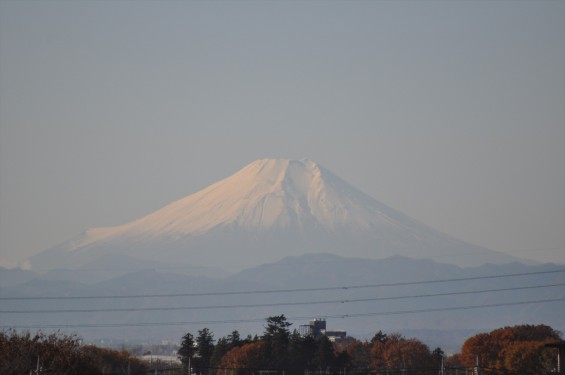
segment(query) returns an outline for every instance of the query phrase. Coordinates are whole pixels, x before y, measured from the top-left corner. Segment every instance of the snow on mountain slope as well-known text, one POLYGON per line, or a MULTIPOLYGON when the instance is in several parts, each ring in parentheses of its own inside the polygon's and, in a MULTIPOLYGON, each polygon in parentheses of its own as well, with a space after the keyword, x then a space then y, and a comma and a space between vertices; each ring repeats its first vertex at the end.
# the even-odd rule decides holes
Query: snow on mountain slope
POLYGON ((396 254, 419 258, 428 258, 461 265, 476 265, 488 262, 498 263, 515 260, 510 256, 471 245, 442 234, 415 221, 359 191, 323 167, 309 160, 266 159, 253 162, 231 176, 135 221, 115 227, 90 229, 77 238, 50 249, 31 258, 32 266, 42 268, 75 267, 107 254, 123 254, 144 259, 210 266, 241 268, 279 259, 285 256, 319 252, 328 252, 341 255, 380 258, 396 254))
MULTIPOLYGON (((203 233, 211 229, 224 226, 235 225, 244 230, 268 230, 274 228, 299 228, 305 225, 315 225, 328 230, 342 226, 366 229, 373 228, 385 222, 394 223, 395 219, 386 217, 381 211, 384 207, 377 207, 374 201, 348 186, 333 174, 309 160, 260 160, 250 164, 235 174, 200 191, 175 202, 143 218, 119 227, 94 229, 89 232, 90 242, 130 233, 134 233, 145 237, 178 236, 203 233)), ((88 242, 76 243, 76 247, 85 246, 88 242)))

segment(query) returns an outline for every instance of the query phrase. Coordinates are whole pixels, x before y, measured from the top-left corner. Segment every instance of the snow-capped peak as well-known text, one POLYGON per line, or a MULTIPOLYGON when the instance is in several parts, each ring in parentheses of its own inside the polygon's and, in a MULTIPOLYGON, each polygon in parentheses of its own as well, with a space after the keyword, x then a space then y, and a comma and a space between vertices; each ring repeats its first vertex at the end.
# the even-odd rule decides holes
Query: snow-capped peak
MULTIPOLYGON (((344 182, 319 165, 307 159, 298 160, 280 159, 264 159, 253 162, 231 176, 213 184, 202 190, 170 204, 157 211, 131 223, 111 228, 97 228, 89 230, 79 243, 74 243, 74 247, 82 247, 90 242, 125 234, 152 237, 165 235, 175 237, 202 233, 214 228, 233 226, 248 230, 265 230, 276 228, 300 227, 313 225, 317 227, 329 230, 338 225, 352 225, 351 220, 357 221, 357 225, 368 226, 370 221, 365 215, 358 215, 368 209, 351 197, 351 192, 347 195, 340 194, 339 188, 344 182)), ((361 195, 355 189, 351 188, 355 195, 361 195)))

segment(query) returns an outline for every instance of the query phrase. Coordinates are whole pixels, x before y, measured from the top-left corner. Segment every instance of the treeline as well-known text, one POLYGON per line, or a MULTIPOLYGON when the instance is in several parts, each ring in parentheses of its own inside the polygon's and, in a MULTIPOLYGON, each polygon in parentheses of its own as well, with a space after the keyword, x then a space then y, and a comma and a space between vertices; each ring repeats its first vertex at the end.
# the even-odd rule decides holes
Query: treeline
POLYGON ((291 324, 281 315, 267 318, 263 336, 249 336, 242 338, 237 330, 228 335, 215 340, 212 332, 207 328, 197 331, 196 336, 188 332, 183 336, 178 354, 183 366, 159 363, 146 363, 132 356, 127 351, 119 351, 81 344, 79 336, 60 333, 47 334, 40 332, 34 334, 12 331, 0 332, 0 374, 143 374, 244 375, 386 375, 424 375, 431 374, 454 375, 471 374, 494 375, 542 375, 555 373, 557 365, 557 349, 547 348, 546 344, 561 340, 561 334, 547 325, 522 325, 498 329, 491 332, 478 334, 466 340, 459 354, 446 356, 440 347, 433 350, 416 338, 407 338, 395 333, 387 334, 380 331, 370 340, 363 341, 348 337, 333 343, 326 337, 301 336, 297 331, 290 329, 291 324))
POLYGON ((127 374, 144 373, 150 368, 147 364, 132 356, 126 351, 119 351, 88 345, 82 345, 80 337, 61 333, 52 333, 48 335, 40 331, 33 335, 29 332, 19 333, 14 330, 0 333, 0 374, 12 375, 31 374, 93 374, 127 374))
POLYGON ((446 357, 441 348, 431 349, 417 338, 406 338, 399 334, 385 334, 380 331, 369 341, 361 341, 350 337, 333 343, 326 337, 301 336, 296 330, 292 331, 284 315, 268 317, 263 335, 242 339, 237 331, 219 339, 215 345, 212 332, 206 327, 195 336, 190 333, 184 334, 178 354, 183 364, 185 373, 191 368, 192 373, 200 375, 239 375, 266 374, 292 375, 341 374, 370 374, 374 375, 411 374, 415 375, 434 374, 514 374, 548 374, 555 371, 557 364, 557 353, 555 349, 545 348, 546 343, 559 341, 561 334, 550 327, 543 325, 523 325, 504 328, 471 337, 464 344, 460 353, 446 357))
POLYGON ((220 338, 215 346, 212 333, 206 328, 199 331, 197 336, 188 333, 183 336, 178 354, 186 369, 191 368, 194 373, 203 375, 225 369, 230 371, 229 375, 252 373, 256 371, 284 372, 289 375, 310 372, 318 372, 321 368, 325 372, 331 370, 349 368, 349 358, 346 352, 337 352, 332 342, 325 337, 316 339, 311 336, 301 336, 296 331, 290 332, 290 324, 283 315, 268 318, 264 333, 261 337, 255 336, 242 339, 236 330, 226 337, 220 338))

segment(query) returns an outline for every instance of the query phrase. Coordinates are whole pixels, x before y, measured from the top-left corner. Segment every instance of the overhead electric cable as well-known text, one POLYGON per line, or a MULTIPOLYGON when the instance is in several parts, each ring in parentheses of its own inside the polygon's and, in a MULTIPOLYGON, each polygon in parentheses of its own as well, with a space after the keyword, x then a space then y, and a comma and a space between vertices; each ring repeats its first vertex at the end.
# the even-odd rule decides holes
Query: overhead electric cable
MULTIPOLYGON (((44 324, 13 326, 0 325, 0 329, 40 329, 83 328, 102 328, 125 327, 173 326, 186 325, 204 325, 236 323, 245 323, 264 322, 266 318, 251 318, 249 319, 219 320, 209 320, 186 322, 159 322, 137 323, 114 323, 92 324, 44 324)), ((543 299, 539 300, 477 305, 423 309, 405 310, 378 312, 351 314, 325 315, 319 316, 319 318, 328 319, 343 319, 374 316, 400 315, 411 314, 415 314, 432 312, 451 311, 470 309, 475 309, 536 304, 545 303, 561 302, 565 301, 565 298, 543 299)), ((300 320, 311 319, 311 317, 298 316, 300 317, 289 317, 288 320, 300 320)))
POLYGON ((154 294, 122 295, 107 295, 85 296, 47 296, 25 297, 0 297, 0 301, 13 300, 56 300, 119 299, 152 298, 192 297, 209 296, 236 295, 265 294, 290 293, 338 290, 361 289, 371 288, 401 286, 430 284, 488 279, 494 279, 544 274, 557 273, 565 272, 565 268, 553 270, 496 275, 478 276, 432 280, 414 281, 387 283, 375 284, 355 285, 328 287, 306 288, 282 289, 261 290, 231 291, 188 293, 154 294))
POLYGON ((215 305, 201 306, 184 306, 146 307, 83 309, 47 309, 25 310, 0 310, 0 314, 28 314, 39 313, 43 314, 50 313, 87 313, 110 312, 156 311, 196 310, 221 309, 244 308, 287 306, 313 305, 324 304, 334 304, 338 303, 342 304, 349 303, 379 301, 408 299, 437 297, 459 295, 478 294, 485 293, 511 291, 531 289, 549 288, 559 286, 565 286, 565 282, 564 283, 552 284, 529 286, 505 288, 468 291, 449 292, 413 295, 365 298, 355 299, 344 299, 315 301, 295 302, 262 303, 258 304, 215 305))
MULTIPOLYGON (((495 307, 513 306, 542 303, 547 303, 554 302, 565 301, 565 298, 557 298, 553 299, 547 299, 532 301, 526 301, 503 303, 488 304, 480 305, 476 305, 453 307, 433 308, 425 309, 405 310, 386 312, 362 313, 345 315, 341 316, 342 318, 357 317, 375 316, 386 315, 399 315, 421 313, 433 312, 448 311, 453 311, 467 309, 475 309, 495 307)), ((336 317, 341 317, 339 316, 333 316, 336 317)))

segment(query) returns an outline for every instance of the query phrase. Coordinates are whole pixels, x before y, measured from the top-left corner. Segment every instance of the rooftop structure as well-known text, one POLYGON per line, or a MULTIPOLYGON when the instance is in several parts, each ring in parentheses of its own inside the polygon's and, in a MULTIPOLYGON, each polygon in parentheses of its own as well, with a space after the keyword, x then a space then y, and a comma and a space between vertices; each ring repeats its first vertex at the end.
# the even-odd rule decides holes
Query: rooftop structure
POLYGON ((299 334, 302 336, 311 336, 317 339, 321 338, 323 336, 327 337, 333 342, 346 337, 346 331, 342 330, 334 330, 328 331, 326 328, 326 320, 321 318, 316 318, 309 321, 309 325, 299 325, 299 334))

